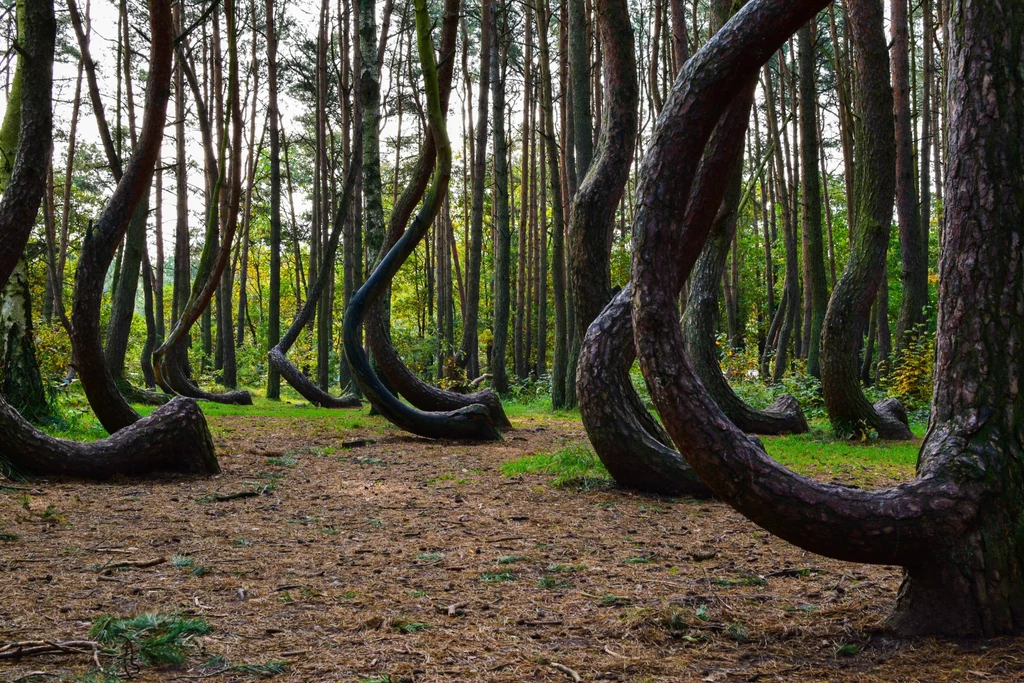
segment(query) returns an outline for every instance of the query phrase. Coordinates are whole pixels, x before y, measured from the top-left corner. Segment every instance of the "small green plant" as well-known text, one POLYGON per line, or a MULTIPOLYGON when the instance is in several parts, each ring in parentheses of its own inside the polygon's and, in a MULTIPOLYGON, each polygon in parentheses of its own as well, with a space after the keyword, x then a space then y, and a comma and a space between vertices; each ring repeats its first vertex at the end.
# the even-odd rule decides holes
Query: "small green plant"
POLYGON ((273 466, 289 468, 294 468, 298 461, 293 455, 285 455, 280 457, 270 457, 266 459, 266 464, 273 466))
POLYGON ((540 587, 547 589, 566 589, 572 587, 572 581, 560 580, 554 577, 542 577, 539 581, 540 587))
POLYGON ((192 558, 184 556, 178 555, 173 556, 171 561, 173 566, 180 569, 188 568, 193 566, 194 562, 192 558))
POLYGON ((742 643, 749 642, 750 638, 746 629, 743 625, 737 622, 734 622, 727 627, 724 632, 726 636, 738 642, 742 643))
POLYGON ((212 628, 205 620, 158 613, 147 613, 128 619, 110 616, 102 616, 97 619, 90 630, 90 636, 103 646, 121 649, 127 656, 138 658, 144 665, 156 667, 184 664, 188 651, 195 646, 195 638, 211 633, 212 628))
POLYGON ((199 577, 203 577, 208 575, 212 573, 213 569, 210 567, 198 565, 193 568, 191 572, 192 576, 199 577))
POLYGON ((248 540, 241 538, 232 540, 232 545, 238 547, 249 547, 253 544, 248 540))
POLYGON ((701 604, 695 612, 695 616, 702 621, 708 621, 710 617, 708 606, 705 604, 701 604))
POLYGON ((517 577, 515 574, 509 571, 504 571, 500 572, 485 572, 480 575, 480 581, 487 583, 495 583, 515 581, 517 577))
POLYGON ((412 634, 429 628, 429 624, 418 622, 413 622, 401 621, 395 624, 395 628, 400 631, 407 634, 412 634))
POLYGON ((0 532, 0 542, 14 542, 18 541, 20 537, 16 534, 5 532, 0 532))
POLYGON ((839 646, 836 650, 836 655, 840 656, 849 657, 859 654, 860 648, 854 644, 849 643, 839 646))
POLYGON ((689 629, 689 625, 684 614, 680 611, 673 611, 665 618, 664 625, 667 630, 674 633, 677 633, 685 631, 689 629))
POLYGON ((419 553, 415 556, 418 560, 426 562, 437 562, 443 560, 445 556, 443 553, 419 553))
POLYGON ((529 557, 523 556, 511 555, 513 556, 499 556, 497 561, 499 565, 507 565, 522 562, 528 561, 529 557))
POLYGON ((607 607, 618 606, 625 606, 631 604, 631 599, 611 594, 607 594, 600 599, 600 604, 607 607))

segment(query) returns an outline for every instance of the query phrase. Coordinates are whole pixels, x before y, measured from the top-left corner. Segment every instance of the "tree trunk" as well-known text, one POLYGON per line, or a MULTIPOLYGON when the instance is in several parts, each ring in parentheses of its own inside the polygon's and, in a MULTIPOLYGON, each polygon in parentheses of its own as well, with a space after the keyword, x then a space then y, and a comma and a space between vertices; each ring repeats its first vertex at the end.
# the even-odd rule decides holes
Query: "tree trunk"
MULTIPOLYGON (((1020 365, 1006 362, 1006 351, 1024 344, 1024 318, 1006 313, 1024 307, 1024 266, 1020 246, 1024 238, 1024 195, 1019 155, 1005 144, 1024 134, 1024 103, 1015 95, 1024 84, 1017 65, 1024 41, 1024 17, 996 4, 957 2, 950 11, 950 72, 962 75, 950 81, 949 169, 946 180, 946 222, 942 251, 935 387, 929 432, 919 458, 917 479, 897 487, 872 492, 816 482, 781 467, 723 417, 694 376, 682 350, 672 311, 672 284, 686 272, 672 259, 673 249, 686 235, 673 235, 663 217, 680 206, 669 198, 687 195, 687 170, 668 183, 664 173, 693 167, 715 114, 726 105, 714 92, 752 72, 769 48, 822 7, 822 1, 756 0, 739 14, 719 49, 705 49, 668 105, 655 140, 673 140, 672 132, 685 131, 696 143, 653 146, 641 183, 640 202, 650 212, 638 220, 634 317, 641 366, 668 431, 686 459, 719 496, 759 525, 806 550, 851 562, 902 565, 907 571, 889 626, 902 634, 993 635, 1019 631, 1024 611, 1020 542, 1013 530, 1021 512, 1021 423, 1020 365)), ((862 79, 865 67, 885 57, 881 7, 873 0, 850 0, 849 9, 862 79)), ((861 109, 870 123, 881 123, 883 107, 861 109)), ((862 178, 856 194, 870 194, 862 178)))
POLYGON ((478 112, 473 153, 472 176, 472 204, 469 230, 470 238, 466 272, 467 306, 463 323, 463 333, 457 360, 466 370, 468 377, 474 378, 480 375, 478 340, 478 330, 482 252, 484 191, 486 180, 488 106, 491 72, 490 65, 494 17, 489 0, 481 0, 481 34, 478 112))
POLYGON ((818 139, 815 41, 810 23, 802 28, 798 34, 800 50, 799 65, 800 87, 801 180, 803 234, 806 246, 807 265, 805 270, 810 284, 810 332, 807 353, 807 373, 816 377, 820 376, 820 342, 822 325, 828 304, 828 285, 824 262, 824 251, 822 231, 821 184, 818 168, 819 162, 818 139))
POLYGON ((924 258, 926 252, 922 246, 922 235, 915 182, 914 141, 915 133, 911 118, 911 106, 908 23, 908 0, 890 0, 892 34, 891 63, 895 120, 896 180, 896 202, 901 252, 903 292, 896 332, 896 350, 900 351, 906 348, 917 327, 924 319, 924 309, 928 302, 927 264, 924 258))
POLYGON ((607 2, 597 7, 598 23, 605 54, 605 115, 596 157, 581 184, 574 199, 568 228, 570 289, 574 292, 575 332, 567 364, 566 389, 566 407, 573 407, 576 403, 577 361, 587 329, 611 299, 610 264, 615 214, 627 182, 638 131, 639 90, 635 55, 627 11, 616 2, 607 2))
MULTIPOLYGON (((278 103, 277 42, 275 0, 266 0, 265 16, 266 20, 268 85, 268 118, 270 142, 270 261, 267 344, 270 349, 276 348, 280 340, 281 240, 281 152, 278 103)), ((268 364, 266 397, 275 401, 280 399, 280 374, 273 364, 268 364)), ((302 267, 295 263, 296 271, 302 267)))
MULTIPOLYGON (((567 357, 567 336, 563 201, 560 176, 558 151, 554 128, 552 85, 550 66, 550 53, 548 45, 548 31, 550 20, 550 10, 545 0, 537 8, 537 22, 539 49, 542 122, 552 200, 553 228, 551 259, 552 286, 555 309, 555 337, 552 373, 552 404, 557 410, 568 406, 566 381, 567 357)), ((546 254, 546 247, 542 240, 541 249, 542 255, 546 254)), ((543 342, 538 349, 539 355, 545 351, 543 342)), ((576 129, 577 138, 582 134, 581 129, 576 129)))
POLYGON ((430 20, 424 0, 416 0, 415 9, 418 48, 427 98, 428 119, 437 150, 437 160, 433 181, 420 210, 412 224, 353 297, 345 316, 343 328, 344 349, 356 380, 369 400, 387 419, 403 429, 428 438, 447 438, 496 439, 500 437, 485 406, 477 405, 447 413, 425 413, 409 407, 393 396, 374 374, 366 354, 359 340, 359 330, 368 309, 376 304, 387 290, 394 275, 415 249, 438 214, 450 180, 451 168, 451 148, 448 140, 439 93, 438 74, 430 32, 430 20))
POLYGON ((833 432, 843 436, 863 436, 875 430, 882 439, 913 439, 905 419, 898 413, 883 412, 883 404, 872 406, 860 387, 858 361, 860 341, 881 281, 886 275, 886 256, 891 228, 892 199, 896 183, 896 155, 894 149, 893 94, 885 75, 889 72, 885 38, 882 26, 882 9, 878 0, 857 0, 857 26, 852 26, 853 36, 861 49, 856 50, 858 111, 862 113, 855 133, 857 158, 855 188, 856 203, 853 208, 851 233, 854 237, 849 263, 834 290, 823 325, 821 347, 821 385, 833 432))
MULTIPOLYGON (((71 337, 82 385, 91 406, 103 426, 112 433, 137 421, 140 417, 122 396, 110 369, 105 362, 100 336, 99 314, 104 280, 117 245, 121 243, 137 208, 147 195, 160 150, 170 90, 173 27, 169 4, 164 0, 152 0, 150 4, 151 49, 148 85, 144 120, 136 151, 120 178, 112 196, 81 248, 76 274, 76 286, 71 318, 73 325, 71 337)), ((74 21, 78 13, 73 10, 72 15, 81 45, 86 45, 79 21, 74 21)))
POLYGON ((508 179, 508 154, 504 122, 505 110, 505 84, 501 67, 502 58, 501 43, 508 39, 498 36, 510 36, 507 24, 507 10, 499 15, 496 1, 492 10, 495 26, 490 64, 490 77, 493 96, 493 117, 495 204, 494 280, 493 347, 489 368, 493 376, 492 383, 498 394, 508 392, 509 386, 506 362, 510 305, 510 274, 511 242, 508 179))

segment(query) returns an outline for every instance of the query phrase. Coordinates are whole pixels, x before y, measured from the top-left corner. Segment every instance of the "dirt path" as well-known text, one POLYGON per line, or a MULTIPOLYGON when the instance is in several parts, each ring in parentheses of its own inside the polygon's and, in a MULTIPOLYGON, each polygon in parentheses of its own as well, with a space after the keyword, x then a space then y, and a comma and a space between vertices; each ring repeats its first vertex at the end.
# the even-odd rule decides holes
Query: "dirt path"
MULTIPOLYGON (((205 676, 198 664, 218 654, 234 665, 289 660, 281 681, 572 681, 574 671, 585 681, 1011 681, 1024 673, 1024 647, 1012 639, 983 643, 892 640, 877 629, 899 586, 898 569, 845 564, 810 555, 766 534, 720 503, 659 499, 617 490, 556 490, 543 475, 502 476, 501 463, 585 440, 580 424, 538 417, 516 420, 518 429, 497 446, 442 443, 407 437, 352 410, 330 419, 223 417, 212 420, 225 474, 213 480, 132 481, 107 485, 32 483, 0 493, 0 530, 19 539, 0 543, 0 647, 6 641, 84 638, 94 617, 158 611, 200 616, 214 627, 181 671, 143 671, 133 681, 164 681, 205 676), (168 559, 149 568, 102 570, 115 562, 168 559), (217 501, 211 497, 254 491, 260 495, 217 501)), ((13 680, 36 670, 65 675, 89 670, 87 656, 0 662, 0 680, 13 680)), ((230 672, 211 681, 255 680, 256 676, 230 672)))

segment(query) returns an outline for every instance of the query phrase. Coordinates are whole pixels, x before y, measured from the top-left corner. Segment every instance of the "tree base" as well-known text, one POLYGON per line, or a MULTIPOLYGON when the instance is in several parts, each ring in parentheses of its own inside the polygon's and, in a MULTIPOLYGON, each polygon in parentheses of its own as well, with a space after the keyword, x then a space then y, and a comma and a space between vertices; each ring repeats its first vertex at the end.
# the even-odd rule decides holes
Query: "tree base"
POLYGON ((91 480, 103 480, 118 476, 140 476, 158 472, 170 472, 194 475, 219 474, 220 469, 212 439, 205 418, 195 400, 178 396, 151 414, 105 439, 89 443, 70 442, 56 439, 34 429, 9 405, 0 400, 0 465, 12 474, 20 476, 55 476, 91 480))

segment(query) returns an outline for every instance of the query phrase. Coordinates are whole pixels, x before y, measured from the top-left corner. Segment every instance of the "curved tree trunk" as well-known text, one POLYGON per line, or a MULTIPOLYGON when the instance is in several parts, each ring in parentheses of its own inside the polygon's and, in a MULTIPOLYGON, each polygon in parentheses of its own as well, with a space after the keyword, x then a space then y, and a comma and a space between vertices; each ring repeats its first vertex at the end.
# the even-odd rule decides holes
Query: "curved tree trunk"
POLYGON ((567 363, 566 406, 575 406, 578 393, 576 386, 577 361, 587 329, 611 299, 610 262, 615 217, 631 168, 638 130, 639 92, 635 51, 627 6, 611 0, 596 5, 604 59, 605 101, 605 116, 596 155, 578 189, 573 202, 567 233, 570 258, 568 266, 570 289, 573 293, 575 324, 567 363))
POLYGON ((93 442, 80 443, 56 439, 34 429, 10 406, 0 398, 0 469, 21 476, 54 476, 93 480, 102 480, 123 476, 138 476, 158 472, 171 472, 185 474, 218 474, 220 470, 212 438, 198 404, 192 399, 177 397, 164 406, 108 438, 93 442))
POLYGON ((599 458, 619 485, 636 490, 663 495, 689 495, 708 498, 712 493, 685 460, 672 446, 670 437, 649 412, 634 389, 630 375, 635 356, 630 297, 632 288, 628 285, 619 292, 590 326, 582 346, 577 369, 577 389, 580 413, 590 442, 599 458))
MULTIPOLYGON (((679 211, 700 146, 725 98, 717 95, 724 85, 751 73, 789 34, 821 8, 824 1, 756 0, 733 19, 728 36, 701 50, 670 97, 642 173, 635 259, 634 320, 641 367, 667 429, 687 460, 720 497, 756 523, 808 551, 848 561, 903 565, 907 572, 889 625, 904 634, 989 635, 1019 631, 1024 621, 1024 555, 1017 529, 1024 486, 1020 425, 1024 417, 1020 363, 1008 362, 1007 349, 1018 350, 1024 342, 1024 317, 1008 313, 1024 308, 1024 177, 1020 155, 1005 142, 1024 136, 1024 102, 1017 95, 1024 84, 1018 65, 1024 44, 1024 16, 997 4, 955 1, 949 14, 950 99, 949 168, 946 178, 946 219, 940 277, 939 326, 932 417, 914 481, 885 490, 868 491, 814 482, 779 465, 729 422, 705 392, 684 354, 674 315, 673 285, 687 273, 671 256, 685 235, 673 235, 665 217, 679 211), (681 169, 670 182, 666 174, 681 169)), ((849 15, 857 54, 885 55, 882 6, 875 0, 850 0, 849 15)))
MULTIPOLYGON (((71 339, 83 388, 92 408, 107 431, 113 433, 137 421, 140 417, 121 394, 114 377, 105 361, 100 334, 100 310, 104 279, 117 246, 123 239, 137 207, 148 193, 161 145, 170 90, 173 27, 169 4, 166 0, 150 0, 151 49, 148 86, 144 119, 137 149, 119 181, 106 207, 83 242, 76 272, 76 285, 71 317, 72 327, 71 339)), ((80 29, 80 21, 75 21, 77 33, 80 29)))
POLYGON ((417 40, 427 98, 428 121, 437 150, 437 163, 433 181, 421 209, 404 235, 388 253, 363 285, 353 296, 345 316, 343 327, 344 349, 355 379, 370 402, 390 421, 407 431, 431 438, 501 439, 486 408, 479 404, 446 413, 425 413, 405 405, 389 392, 374 373, 359 338, 359 331, 368 309, 374 306, 386 292, 395 274, 415 249, 438 214, 450 180, 451 154, 439 95, 438 74, 430 32, 430 20, 424 0, 415 0, 417 40))
MULTIPOLYGON (((241 126, 241 112, 235 101, 239 95, 237 84, 237 47, 235 33, 235 0, 225 0, 225 13, 228 24, 229 60, 229 78, 234 86, 228 88, 229 99, 218 159, 212 159, 212 135, 204 116, 199 116, 209 166, 217 176, 213 184, 204 247, 191 293, 174 327, 153 356, 154 372, 157 383, 166 392, 219 403, 238 405, 252 405, 252 397, 246 390, 215 394, 200 389, 188 375, 188 347, 192 326, 209 307, 231 257, 231 246, 237 224, 237 215, 240 199, 240 163, 232 167, 231 188, 227 202, 229 215, 225 223, 224 234, 220 235, 220 203, 221 189, 228 180, 226 156, 229 139, 233 141, 233 156, 240 158, 241 126)), ((199 109, 203 109, 198 84, 193 69, 183 61, 183 67, 199 109)), ((179 45, 179 55, 184 54, 184 48, 179 45)))
MULTIPOLYGON (((860 342, 882 279, 886 274, 886 257, 891 229, 892 206, 896 182, 896 156, 894 148, 893 95, 888 81, 889 61, 884 33, 879 22, 865 20, 857 38, 863 48, 855 53, 858 79, 857 97, 860 116, 856 130, 855 201, 850 233, 854 236, 849 261, 833 292, 823 325, 821 345, 821 381, 824 398, 834 433, 845 436, 861 436, 876 430, 882 439, 910 439, 914 437, 905 420, 899 420, 898 413, 882 412, 882 405, 872 406, 861 389, 858 364, 860 342)), ((877 0, 859 0, 867 5, 862 14, 882 14, 882 7, 875 7, 877 0)))
MULTIPOLYGON (((366 314, 365 330, 367 343, 378 369, 396 391, 419 410, 430 412, 446 412, 477 405, 484 405, 498 429, 511 429, 511 424, 504 412, 500 398, 494 391, 487 389, 471 394, 458 394, 431 385, 421 379, 407 367, 389 340, 381 306, 371 305, 366 314)), ((432 132, 428 130, 426 139, 410 181, 395 203, 389 222, 388 233, 378 259, 378 264, 398 242, 406 230, 409 219, 427 188, 435 162, 437 149, 432 132)), ((446 0, 441 40, 441 55, 445 60, 438 69, 441 110, 447 112, 455 60, 449 57, 455 53, 459 12, 459 0, 446 0)))
MULTIPOLYGON (((688 281, 687 301, 683 321, 686 350, 701 381, 718 406, 738 428, 747 433, 765 435, 808 432, 809 426, 796 398, 785 394, 765 410, 758 410, 750 406, 733 391, 721 370, 715 338, 715 316, 718 306, 719 285, 735 234, 737 218, 736 210, 740 197, 741 166, 737 164, 733 170, 719 214, 715 218, 711 233, 688 281)), ((748 115, 753 93, 751 89, 739 96, 747 99, 745 111, 748 115)), ((742 141, 744 133, 741 129, 738 137, 742 141)), ((744 126, 747 117, 741 117, 744 126)))
MULTIPOLYGON (((86 444, 60 441, 35 430, 9 405, 0 398, 0 467, 21 474, 56 475, 89 478, 106 478, 117 475, 142 474, 157 470, 170 470, 189 473, 215 473, 219 471, 212 440, 201 412, 193 401, 181 400, 159 409, 151 416, 136 422, 110 438, 86 444)), ((52 2, 27 2, 19 23, 24 28, 19 37, 25 60, 25 83, 21 103, 22 122, 13 173, 0 201, 0 233, 8 237, 0 248, 0 286, 8 281, 17 259, 5 259, 19 242, 24 246, 46 189, 46 171, 52 140, 51 111, 52 79, 56 26, 52 2)), ((154 35, 153 43, 159 45, 161 41, 154 35)))
POLYGON ((362 139, 357 137, 355 148, 344 183, 342 196, 334 218, 333 226, 327 242, 324 246, 318 277, 308 292, 306 301, 285 335, 268 353, 269 364, 301 395, 315 406, 329 408, 353 408, 362 406, 360 399, 351 394, 335 397, 323 390, 288 361, 286 355, 302 331, 313 318, 320 300, 333 277, 332 265, 336 258, 340 237, 346 222, 350 217, 356 179, 362 173, 362 139))

